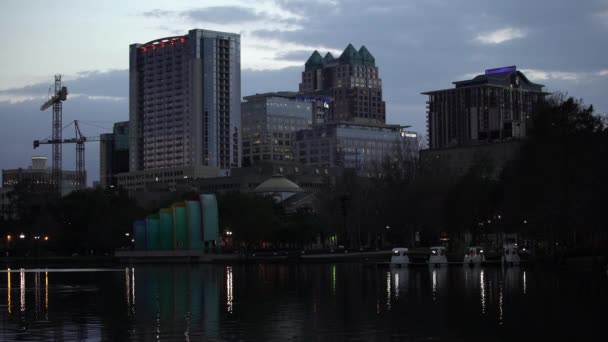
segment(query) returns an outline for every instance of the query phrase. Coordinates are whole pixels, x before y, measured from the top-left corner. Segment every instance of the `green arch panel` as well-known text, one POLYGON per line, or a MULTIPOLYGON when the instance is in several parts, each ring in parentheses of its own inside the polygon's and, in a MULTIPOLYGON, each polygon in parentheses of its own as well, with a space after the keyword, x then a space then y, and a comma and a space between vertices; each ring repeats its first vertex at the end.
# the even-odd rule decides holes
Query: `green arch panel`
POLYGON ((203 235, 204 241, 216 241, 218 247, 220 246, 219 235, 219 230, 218 207, 216 197, 214 194, 202 194, 200 197, 201 207, 202 205, 203 227, 203 235))
POLYGON ((146 221, 144 220, 134 221, 133 227, 134 231, 133 234, 135 241, 135 249, 138 250, 146 250, 147 246, 146 245, 147 236, 146 231, 147 230, 146 225, 146 221))
POLYGON ((174 250, 182 250, 187 248, 187 231, 188 233, 187 224, 187 215, 186 210, 185 203, 181 202, 179 203, 174 203, 172 207, 173 212, 175 232, 174 245, 174 250))
POLYGON ((171 209, 165 208, 160 210, 159 214, 160 220, 160 244, 162 250, 173 250, 174 230, 174 226, 173 213, 171 209))
POLYGON ((159 214, 154 214, 146 217, 147 235, 147 242, 146 244, 147 250, 160 250, 160 231, 159 214))
POLYGON ((193 250, 202 250, 203 246, 202 239, 202 225, 201 216, 200 201, 186 201, 185 204, 186 204, 188 224, 188 249, 193 250))

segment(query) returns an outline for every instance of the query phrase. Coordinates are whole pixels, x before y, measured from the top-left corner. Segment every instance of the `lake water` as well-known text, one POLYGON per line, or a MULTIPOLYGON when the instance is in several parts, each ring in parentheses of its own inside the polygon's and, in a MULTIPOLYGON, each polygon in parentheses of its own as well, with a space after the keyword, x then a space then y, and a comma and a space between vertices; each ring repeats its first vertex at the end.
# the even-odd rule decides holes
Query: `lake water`
POLYGON ((0 340, 92 340, 115 341, 129 340, 208 341, 426 341, 605 340, 608 315, 608 282, 606 273, 592 270, 487 267, 474 269, 458 266, 440 269, 418 268, 393 270, 369 264, 277 264, 249 265, 139 266, 117 269, 15 269, 0 273, 0 340))

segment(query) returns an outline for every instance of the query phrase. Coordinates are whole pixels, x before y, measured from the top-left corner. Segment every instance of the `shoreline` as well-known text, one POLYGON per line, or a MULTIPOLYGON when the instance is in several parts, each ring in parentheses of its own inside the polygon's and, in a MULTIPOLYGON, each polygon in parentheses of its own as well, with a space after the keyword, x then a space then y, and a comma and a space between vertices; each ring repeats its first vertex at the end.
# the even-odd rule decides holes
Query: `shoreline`
MULTIPOLYGON (((245 256, 237 254, 208 254, 190 251, 163 251, 153 252, 131 251, 121 251, 112 256, 85 256, 3 257, 0 260, 4 268, 20 266, 35 266, 44 268, 50 266, 85 267, 83 266, 101 267, 146 264, 242 264, 263 263, 310 264, 321 263, 354 262, 390 266, 391 251, 356 252, 317 254, 297 254, 254 256, 256 255, 245 256)), ((535 266, 539 265, 552 266, 606 267, 608 260, 607 256, 580 256, 576 257, 538 257, 521 263, 525 266, 535 266)), ((450 262, 449 266, 462 266, 463 262, 450 262)), ((497 262, 484 265, 490 267, 499 266, 501 262, 497 262)), ((421 263, 411 266, 427 266, 421 263)))

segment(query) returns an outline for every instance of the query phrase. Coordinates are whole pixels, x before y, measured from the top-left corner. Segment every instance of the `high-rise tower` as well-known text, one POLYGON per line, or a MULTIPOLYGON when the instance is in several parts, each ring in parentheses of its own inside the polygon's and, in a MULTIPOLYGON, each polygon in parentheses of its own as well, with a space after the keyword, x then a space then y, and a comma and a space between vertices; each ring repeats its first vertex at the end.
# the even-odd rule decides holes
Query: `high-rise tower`
POLYGON ((130 45, 129 163, 130 172, 183 167, 214 167, 224 170, 239 167, 241 162, 240 137, 240 34, 194 29, 185 35, 157 39, 144 44, 134 44, 130 45))
POLYGON ((378 68, 375 64, 375 59, 364 45, 357 51, 350 43, 339 57, 335 59, 329 52, 323 57, 315 50, 306 63, 299 89, 303 93, 316 93, 331 96, 334 100, 329 111, 327 121, 353 121, 363 123, 382 124, 386 123, 386 116, 385 103, 382 98, 382 85, 378 68))

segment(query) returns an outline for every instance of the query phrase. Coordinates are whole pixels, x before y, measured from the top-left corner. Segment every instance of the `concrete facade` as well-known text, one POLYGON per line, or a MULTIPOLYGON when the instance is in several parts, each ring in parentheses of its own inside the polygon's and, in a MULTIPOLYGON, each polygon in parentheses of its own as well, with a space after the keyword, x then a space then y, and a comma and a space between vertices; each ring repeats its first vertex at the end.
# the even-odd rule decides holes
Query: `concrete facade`
POLYGON ((531 83, 522 72, 517 70, 515 66, 486 70, 484 74, 470 80, 453 82, 456 88, 424 92, 423 95, 428 95, 427 108, 427 125, 428 147, 432 149, 471 145, 490 142, 522 138, 526 136, 529 116, 535 104, 543 100, 546 93, 542 91, 543 85, 531 83))
POLYGON ((180 168, 199 169, 203 167, 218 168, 227 174, 231 168, 241 167, 240 136, 240 36, 236 34, 197 29, 193 29, 183 36, 166 37, 143 44, 131 44, 130 51, 129 156, 129 168, 130 172, 180 168))

